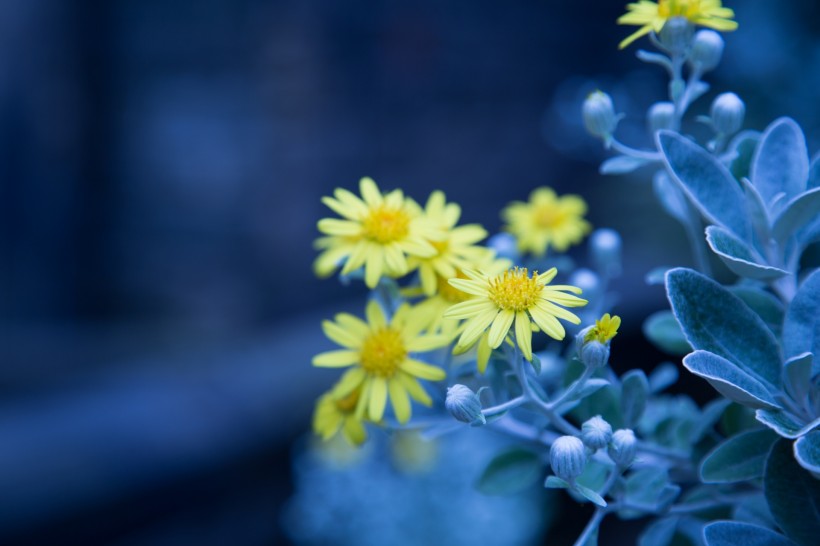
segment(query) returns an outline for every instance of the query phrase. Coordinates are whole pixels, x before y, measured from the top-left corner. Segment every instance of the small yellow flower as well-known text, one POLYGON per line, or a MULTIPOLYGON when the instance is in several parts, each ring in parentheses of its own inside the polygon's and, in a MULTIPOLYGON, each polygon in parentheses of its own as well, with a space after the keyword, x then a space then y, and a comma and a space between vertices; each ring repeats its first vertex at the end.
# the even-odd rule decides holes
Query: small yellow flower
POLYGON ((382 276, 399 277, 409 272, 407 256, 433 257, 437 252, 430 241, 440 241, 444 236, 422 214, 421 207, 411 199, 406 198, 401 190, 394 190, 384 196, 371 178, 362 178, 360 182, 361 199, 349 191, 339 188, 335 190, 334 197, 323 197, 322 202, 343 218, 326 218, 319 221, 318 230, 326 235, 316 241, 316 246, 323 251, 313 265, 318 276, 329 276, 343 260, 342 274, 347 274, 363 266, 365 270, 365 283, 371 289, 375 287, 382 276))
POLYGON ((734 31, 738 26, 737 22, 731 20, 734 16, 734 10, 722 6, 721 0, 661 0, 657 3, 646 0, 641 0, 627 5, 627 13, 618 18, 617 23, 623 25, 634 25, 642 27, 619 44, 619 48, 623 49, 637 39, 653 31, 659 33, 666 22, 673 17, 683 17, 694 24, 712 28, 719 31, 734 31))
POLYGON ((473 345, 481 336, 483 332, 489 328, 487 340, 489 348, 497 348, 502 344, 515 320, 515 339, 527 360, 532 360, 532 322, 551 337, 559 341, 565 337, 565 330, 558 317, 577 325, 581 321, 576 315, 561 307, 581 307, 588 301, 566 292, 581 294, 580 288, 566 285, 547 285, 557 275, 557 270, 553 268, 539 275, 536 271, 530 277, 527 268, 515 268, 491 277, 479 272, 465 271, 469 280, 451 279, 449 284, 476 297, 453 306, 445 313, 446 317, 468 320, 457 344, 456 351, 463 350, 473 345))
POLYGON ((328 441, 341 431, 346 439, 353 445, 361 445, 368 438, 362 420, 355 415, 355 410, 360 394, 360 389, 356 389, 343 397, 336 400, 331 393, 326 393, 318 399, 313 416, 313 431, 325 441, 328 441))
POLYGON ((432 296, 437 290, 437 276, 445 279, 455 277, 458 269, 470 268, 492 257, 493 253, 490 249, 475 244, 487 236, 486 230, 478 224, 472 224, 455 227, 461 215, 461 208, 456 203, 446 203, 444 192, 436 191, 430 195, 424 210, 425 217, 430 223, 443 232, 444 236, 441 240, 431 242, 437 253, 428 257, 409 257, 410 269, 418 267, 423 291, 428 296, 432 296))
POLYGON ((577 195, 566 195, 558 198, 552 188, 542 187, 533 191, 528 202, 512 202, 502 212, 502 217, 507 224, 504 229, 516 236, 520 252, 530 252, 542 257, 550 246, 560 252, 564 252, 570 245, 579 243, 591 228, 590 224, 582 218, 588 208, 585 201, 577 195))
POLYGON ((608 313, 602 316, 601 319, 597 320, 595 326, 590 329, 584 336, 584 341, 589 342, 595 340, 603 344, 611 340, 616 335, 621 324, 621 318, 616 315, 612 316, 608 313))
POLYGON ((432 401, 419 382, 418 378, 436 381, 443 380, 447 374, 441 369, 410 357, 411 352, 423 352, 444 346, 448 341, 442 336, 421 334, 423 326, 407 305, 401 305, 389 323, 377 301, 370 300, 366 308, 366 322, 350 314, 342 313, 336 315, 335 320, 322 322, 323 330, 328 337, 345 349, 321 353, 313 358, 313 365, 320 367, 351 367, 332 390, 334 400, 341 400, 358 389, 360 393, 357 401, 354 415, 360 419, 366 415, 369 420, 376 422, 382 420, 388 396, 398 421, 403 424, 411 418, 410 397, 425 405, 430 405, 432 401))

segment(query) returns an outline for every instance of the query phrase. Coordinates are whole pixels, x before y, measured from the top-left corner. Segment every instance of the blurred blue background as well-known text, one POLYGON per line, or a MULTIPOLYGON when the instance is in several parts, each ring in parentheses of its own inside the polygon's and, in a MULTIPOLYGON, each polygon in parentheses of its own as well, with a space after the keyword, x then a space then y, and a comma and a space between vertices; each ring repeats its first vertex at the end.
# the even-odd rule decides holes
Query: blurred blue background
MULTIPOLYGON (((386 188, 400 187, 420 201, 438 187, 463 206, 463 222, 482 222, 492 233, 500 229, 499 209, 541 184, 585 196, 593 225, 618 229, 624 237, 625 267, 618 310, 627 320, 621 362, 651 366, 662 358, 639 341, 640 319, 664 305, 662 289, 643 286, 643 274, 656 265, 690 263, 682 229, 656 209, 646 173, 603 179, 596 171, 605 154, 580 128, 580 101, 593 88, 608 90, 626 116, 621 139, 635 146, 647 145, 642 112, 665 94, 664 74, 635 60, 635 47, 619 52, 616 44, 632 30, 614 25, 626 2, 417 0, 413 2, 261 0, 92 1, 6 0, 0 4, 0 521, 2 544, 287 544, 278 513, 292 491, 291 442, 307 430, 314 399, 336 375, 309 367, 310 356, 330 346, 319 331, 319 320, 343 309, 361 312, 363 288, 314 279, 311 269, 316 220, 329 213, 318 200, 338 186, 352 187, 366 174, 386 188)), ((803 125, 813 152, 820 138, 820 6, 814 1, 739 1, 726 3, 736 10, 740 29, 728 36, 723 66, 708 78, 714 89, 694 110, 704 114, 716 92, 735 91, 748 102, 747 128, 761 129, 777 116, 790 115, 803 125)))

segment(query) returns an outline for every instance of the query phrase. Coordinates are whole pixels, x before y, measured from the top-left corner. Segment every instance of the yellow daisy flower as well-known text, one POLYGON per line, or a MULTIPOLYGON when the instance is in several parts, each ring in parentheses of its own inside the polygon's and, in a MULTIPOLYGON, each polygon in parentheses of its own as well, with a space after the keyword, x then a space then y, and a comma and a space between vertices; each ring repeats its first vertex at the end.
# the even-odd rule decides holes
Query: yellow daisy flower
POLYGON ((428 257, 410 257, 409 261, 411 269, 418 267, 423 291, 428 296, 434 295, 437 288, 437 277, 447 279, 456 276, 457 269, 472 268, 478 263, 484 262, 492 257, 494 251, 482 246, 476 246, 476 243, 487 236, 486 230, 478 224, 472 224, 456 227, 461 214, 459 205, 452 203, 446 203, 445 194, 440 191, 435 191, 429 197, 424 210, 424 215, 433 225, 444 233, 444 238, 438 241, 433 241, 432 244, 436 250, 436 254, 428 257))
POLYGON ((591 229, 590 224, 581 217, 587 212, 587 205, 581 197, 576 195, 566 195, 559 198, 551 188, 541 186, 531 193, 528 202, 512 202, 502 212, 502 217, 508 225, 503 228, 516 237, 520 252, 529 252, 542 257, 549 247, 553 247, 561 253, 571 245, 579 243, 591 229))
POLYGON ((323 197, 322 202, 343 218, 326 218, 318 221, 318 230, 327 236, 317 240, 316 246, 323 251, 314 264, 314 268, 318 276, 329 276, 343 260, 342 274, 347 274, 363 266, 365 270, 365 283, 370 289, 375 288, 382 276, 399 277, 409 272, 407 256, 433 257, 437 251, 429 241, 439 241, 444 237, 422 214, 421 207, 411 199, 406 198, 401 190, 395 190, 383 195, 374 181, 369 178, 362 178, 360 182, 361 199, 349 191, 339 188, 335 190, 334 197, 323 197))
POLYGON ((641 0, 627 5, 627 13, 618 18, 617 23, 623 25, 634 25, 642 27, 618 44, 620 49, 625 48, 634 41, 652 31, 659 33, 668 19, 675 17, 683 17, 694 24, 712 28, 719 31, 734 31, 738 26, 737 22, 731 20, 734 16, 734 10, 722 6, 721 0, 661 0, 657 3, 646 0, 641 0))
POLYGON ((366 322, 352 315, 344 313, 337 314, 334 321, 324 321, 322 325, 325 335, 345 349, 321 353, 313 358, 313 365, 320 367, 351 367, 332 390, 333 399, 342 399, 359 388, 360 392, 354 415, 361 419, 366 415, 369 420, 376 422, 382 420, 388 396, 398 421, 403 424, 411 418, 410 398, 429 406, 432 402, 417 378, 435 381, 443 380, 447 374, 441 369, 412 358, 409 353, 428 351, 446 345, 447 341, 443 336, 421 334, 423 326, 407 305, 401 305, 389 323, 377 301, 370 300, 366 308, 366 322))
POLYGON ((580 294, 582 289, 567 285, 547 285, 557 275, 557 269, 553 268, 539 275, 535 271, 530 278, 527 268, 515 268, 491 277, 479 272, 465 271, 469 280, 451 279, 449 284, 476 297, 453 306, 444 314, 448 318, 469 319, 457 344, 456 351, 471 346, 489 327, 488 346, 493 349, 499 347, 515 321, 515 339, 527 360, 532 360, 532 322, 551 337, 559 341, 565 337, 565 330, 558 318, 578 325, 581 321, 576 315, 561 307, 581 307, 588 301, 566 292, 580 294))
POLYGON ((353 445, 361 445, 368 438, 362 420, 355 415, 355 409, 360 396, 360 389, 355 389, 344 397, 337 399, 333 397, 332 393, 326 393, 318 399, 313 416, 313 431, 325 441, 329 440, 341 431, 346 439, 353 445))
POLYGON ((584 341, 589 342, 595 340, 603 344, 611 340, 616 335, 621 324, 621 318, 616 315, 612 316, 608 313, 602 316, 600 320, 596 320, 596 325, 588 330, 584 337, 584 341))

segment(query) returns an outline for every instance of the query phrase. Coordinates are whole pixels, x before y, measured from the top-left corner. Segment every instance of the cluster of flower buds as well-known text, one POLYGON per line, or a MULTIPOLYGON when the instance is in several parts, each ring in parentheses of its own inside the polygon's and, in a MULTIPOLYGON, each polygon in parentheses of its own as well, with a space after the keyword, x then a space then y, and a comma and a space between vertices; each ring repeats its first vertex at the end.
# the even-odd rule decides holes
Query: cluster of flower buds
POLYGON ((555 475, 570 484, 583 473, 588 458, 598 450, 606 448, 609 456, 618 468, 624 469, 633 462, 636 450, 636 437, 631 429, 619 429, 613 433, 611 425, 599 415, 587 420, 582 426, 581 437, 569 436, 562 436, 555 440, 550 449, 550 465, 555 475))

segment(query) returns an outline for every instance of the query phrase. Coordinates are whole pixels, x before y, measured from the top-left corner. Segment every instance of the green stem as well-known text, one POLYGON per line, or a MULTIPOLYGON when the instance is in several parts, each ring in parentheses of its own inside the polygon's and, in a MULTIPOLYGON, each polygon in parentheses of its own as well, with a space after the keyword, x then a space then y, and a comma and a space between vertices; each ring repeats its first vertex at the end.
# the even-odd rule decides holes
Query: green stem
POLYGON ((504 403, 484 409, 482 409, 482 413, 487 417, 500 413, 519 406, 527 402, 526 397, 522 395, 508 401, 504 403))

